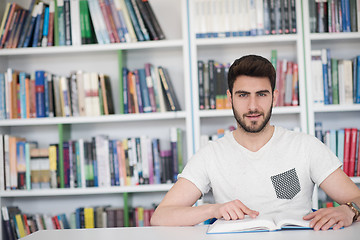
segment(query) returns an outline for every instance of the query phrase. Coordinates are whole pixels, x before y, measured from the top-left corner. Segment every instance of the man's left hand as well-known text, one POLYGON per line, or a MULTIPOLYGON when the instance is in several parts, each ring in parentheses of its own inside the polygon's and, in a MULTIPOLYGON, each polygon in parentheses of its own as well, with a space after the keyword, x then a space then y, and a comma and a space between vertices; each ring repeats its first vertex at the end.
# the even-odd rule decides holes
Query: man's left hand
POLYGON ((333 230, 337 230, 343 227, 351 226, 354 215, 354 214, 349 207, 345 205, 340 205, 342 206, 326 208, 322 208, 303 217, 304 220, 311 220, 310 225, 310 227, 314 229, 315 231, 322 230, 327 230, 333 226, 333 230))

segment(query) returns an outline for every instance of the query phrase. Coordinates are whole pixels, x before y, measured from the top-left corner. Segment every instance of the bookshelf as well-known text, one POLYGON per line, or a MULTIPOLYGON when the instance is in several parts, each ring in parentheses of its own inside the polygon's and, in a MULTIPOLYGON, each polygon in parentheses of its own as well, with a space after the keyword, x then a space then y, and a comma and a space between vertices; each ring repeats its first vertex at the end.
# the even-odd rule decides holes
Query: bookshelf
MULTIPOLYGON (((311 32, 310 18, 306 16, 310 11, 311 6, 308 1, 302 1, 302 6, 304 13, 304 41, 305 63, 305 68, 307 83, 308 119, 308 132, 311 134, 315 134, 315 122, 321 122, 323 131, 332 129, 359 128, 360 125, 358 120, 360 116, 360 108, 359 104, 342 104, 318 105, 314 104, 313 98, 312 71, 311 65, 312 63, 311 50, 320 50, 324 48, 329 48, 331 53, 331 58, 342 59, 352 59, 360 54, 360 34, 358 31, 352 32, 324 32, 320 33, 316 32, 311 32)), ((318 208, 318 198, 324 198, 324 193, 320 190, 316 189, 314 190, 313 203, 314 207, 318 208)), ((350 177, 359 187, 360 177, 350 177)))
MULTIPOLYGON (((40 147, 46 147, 51 143, 60 142, 64 139, 87 139, 100 134, 108 135, 112 139, 120 139, 145 135, 151 138, 160 138, 161 148, 170 149, 170 134, 169 129, 173 127, 180 128, 183 132, 183 157, 185 161, 193 152, 191 108, 191 101, 187 98, 190 94, 190 77, 187 22, 187 0, 150 0, 151 5, 159 22, 166 36, 165 40, 125 43, 99 44, 89 44, 77 46, 60 46, 29 48, 0 49, 0 72, 6 72, 7 68, 11 68, 31 73, 41 69, 57 75, 67 76, 71 71, 77 70, 102 72, 110 76, 114 101, 115 114, 90 117, 64 117, 21 119, 9 119, 0 121, 0 133, 19 136, 38 142, 40 147), (126 66, 131 70, 144 68, 144 64, 149 62, 155 66, 164 66, 168 71, 181 107, 181 111, 171 112, 161 112, 141 114, 119 114, 119 80, 122 66, 126 66)), ((30 213, 69 214, 79 207, 109 205, 124 208, 126 212, 127 206, 141 206, 151 208, 153 203, 158 204, 173 184, 157 184, 153 185, 126 186, 99 188, 52 189, 0 191, 0 206, 18 206, 23 212, 30 213)), ((20 0, 9 0, 0 3, 0 14, 2 18, 7 2, 15 2, 27 8, 30 1, 20 0)), ((0 236, 4 235, 0 225, 0 236)))
MULTIPOLYGON (((196 24, 191 24, 189 29, 191 42, 190 51, 191 49, 192 87, 195 96, 199 96, 198 74, 197 61, 200 60, 206 62, 211 59, 223 64, 230 63, 241 56, 249 54, 258 54, 270 59, 272 50, 277 50, 277 60, 285 59, 289 61, 293 61, 299 63, 299 69, 303 68, 304 60, 302 45, 303 45, 302 34, 301 8, 300 1, 296 1, 297 30, 297 34, 264 35, 235 37, 211 38, 196 38, 196 33, 197 29, 196 24)), ((230 126, 236 126, 231 109, 221 110, 199 110, 199 97, 193 97, 194 131, 195 150, 200 148, 200 136, 204 134, 209 135, 215 134, 217 129, 222 128, 226 129, 230 126)), ((305 76, 303 72, 299 71, 299 94, 300 102, 299 106, 283 107, 274 107, 271 123, 290 128, 298 128, 305 132, 307 129, 307 122, 306 103, 305 98, 306 94, 305 81, 305 76)), ((196 22, 197 18, 197 7, 193 1, 190 5, 190 22, 196 22)))
MULTIPOLYGON (((311 50, 327 47, 332 49, 332 55, 338 58, 353 57, 360 54, 360 36, 359 32, 349 33, 310 33, 308 16, 309 8, 307 1, 296 1, 297 34, 288 34, 214 38, 196 38, 196 8, 194 0, 150 0, 152 6, 166 36, 166 40, 125 43, 99 44, 91 44, 76 46, 63 46, 40 48, 0 49, 0 71, 4 72, 9 67, 29 72, 41 69, 60 75, 67 75, 73 70, 95 71, 107 73, 111 79, 115 108, 115 115, 92 117, 66 117, 0 120, 0 133, 22 136, 39 142, 41 148, 52 142, 60 142, 64 136, 74 139, 82 138, 88 139, 99 134, 106 134, 113 138, 122 138, 139 136, 144 133, 151 137, 158 137, 162 141, 169 142, 169 128, 178 127, 184 131, 184 161, 199 149, 201 134, 214 134, 216 129, 237 126, 231 110, 199 110, 199 95, 197 61, 201 59, 205 62, 211 59, 223 63, 230 63, 235 59, 247 54, 258 54, 270 59, 272 50, 277 50, 277 58, 297 62, 299 66, 299 106, 273 108, 272 124, 292 129, 296 128, 313 135, 315 121, 323 121, 323 129, 342 128, 349 126, 360 128, 360 106, 355 104, 318 106, 314 105, 312 99, 311 72, 311 50), (124 65, 131 69, 142 68, 145 62, 166 67, 169 71, 182 110, 174 112, 136 114, 119 114, 118 80, 120 75, 118 67, 124 65)), ((24 212, 57 214, 61 212, 69 213, 79 206, 98 206, 106 204, 117 206, 142 206, 149 207, 154 202, 158 204, 173 184, 126 186, 104 188, 95 188, 0 191, 0 206, 15 205, 20 207, 24 212)), ((17 2, 26 7, 27 0, 7 0, 0 3, 0 17, 7 2, 17 2)), ((317 208, 318 189, 314 189, 314 208, 317 208)), ((360 184, 360 177, 352 177, 355 183, 360 184)))

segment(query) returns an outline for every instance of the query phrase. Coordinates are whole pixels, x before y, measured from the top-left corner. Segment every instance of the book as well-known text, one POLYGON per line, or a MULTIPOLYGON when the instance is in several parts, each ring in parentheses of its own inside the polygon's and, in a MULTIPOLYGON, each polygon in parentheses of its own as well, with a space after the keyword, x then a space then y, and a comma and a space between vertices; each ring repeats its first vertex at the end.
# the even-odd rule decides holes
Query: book
POLYGON ((168 73, 166 69, 160 66, 158 69, 162 85, 164 91, 164 95, 167 96, 167 100, 169 105, 169 110, 172 111, 179 111, 182 109, 181 108, 176 96, 174 87, 173 87, 168 73))
POLYGON ((309 226, 310 221, 306 221, 302 219, 303 215, 298 214, 290 212, 280 213, 269 215, 260 215, 253 219, 247 215, 246 215, 244 219, 238 220, 231 220, 227 221, 223 219, 219 219, 214 222, 207 230, 207 234, 228 233, 254 232, 265 231, 276 231, 286 229, 311 229, 309 226))

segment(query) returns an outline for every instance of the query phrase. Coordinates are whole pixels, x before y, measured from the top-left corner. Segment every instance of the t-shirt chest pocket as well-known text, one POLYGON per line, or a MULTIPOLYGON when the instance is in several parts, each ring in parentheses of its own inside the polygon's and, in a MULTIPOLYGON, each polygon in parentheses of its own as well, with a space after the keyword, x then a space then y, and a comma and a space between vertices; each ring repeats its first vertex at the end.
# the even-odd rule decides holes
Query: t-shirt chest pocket
POLYGON ((279 174, 272 176, 271 175, 271 180, 278 199, 288 199, 290 200, 294 198, 301 190, 301 188, 298 175, 295 168, 289 170, 279 174))

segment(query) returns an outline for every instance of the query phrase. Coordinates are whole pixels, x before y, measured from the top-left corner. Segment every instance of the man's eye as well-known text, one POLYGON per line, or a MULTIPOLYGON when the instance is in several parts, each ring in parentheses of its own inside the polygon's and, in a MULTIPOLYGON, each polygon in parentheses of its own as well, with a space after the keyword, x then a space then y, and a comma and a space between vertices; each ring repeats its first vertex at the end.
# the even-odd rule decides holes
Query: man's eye
POLYGON ((266 94, 264 93, 258 93, 258 96, 266 96, 266 94))
POLYGON ((248 95, 244 93, 243 94, 239 94, 239 97, 246 97, 248 95))

